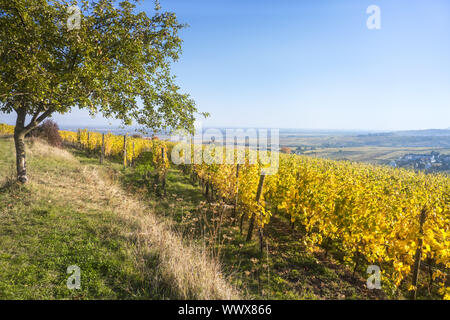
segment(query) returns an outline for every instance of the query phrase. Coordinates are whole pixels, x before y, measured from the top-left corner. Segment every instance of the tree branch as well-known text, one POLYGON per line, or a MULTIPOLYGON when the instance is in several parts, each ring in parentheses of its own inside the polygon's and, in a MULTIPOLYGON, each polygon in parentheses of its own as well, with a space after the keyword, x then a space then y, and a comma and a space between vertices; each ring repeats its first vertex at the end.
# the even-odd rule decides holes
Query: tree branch
POLYGON ((14 130, 15 134, 22 134, 25 129, 26 110, 23 109, 23 108, 20 108, 16 109, 16 111, 17 115, 15 128, 14 130))
POLYGON ((39 116, 40 110, 39 110, 35 112, 30 122, 30 124, 36 121, 37 117, 39 116))
POLYGON ((11 95, 14 96, 22 96, 29 95, 29 93, 6 93, 8 94, 4 94, 0 95, 0 97, 11 96, 11 95))
POLYGON ((32 118, 30 122, 25 128, 26 133, 30 132, 32 130, 38 126, 41 122, 51 115, 54 111, 54 110, 50 108, 45 111, 39 116, 40 110, 35 113, 32 118))
MULTIPOLYGON (((27 29, 27 25, 26 25, 24 20, 20 12, 17 7, 13 6, 11 8, 16 11, 16 12, 20 19, 23 26, 24 26, 25 30, 27 29)), ((15 3, 14 4, 15 6, 15 3)))

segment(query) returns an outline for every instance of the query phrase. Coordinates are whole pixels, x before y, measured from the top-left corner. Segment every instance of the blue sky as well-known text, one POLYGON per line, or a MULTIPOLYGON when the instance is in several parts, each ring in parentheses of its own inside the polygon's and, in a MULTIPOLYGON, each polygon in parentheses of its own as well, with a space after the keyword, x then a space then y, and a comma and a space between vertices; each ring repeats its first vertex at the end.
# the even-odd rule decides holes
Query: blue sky
MULTIPOLYGON (((187 23, 191 26, 181 32, 184 41, 182 58, 174 65, 173 70, 183 91, 191 94, 200 110, 210 112, 212 116, 202 122, 206 126, 229 127, 259 127, 282 128, 391 130, 439 128, 450 128, 450 1, 446 0, 384 0, 319 0, 160 0, 162 9, 176 12, 180 22, 187 23), (378 5, 381 10, 381 30, 369 30, 366 26, 367 15, 366 10, 369 5, 378 5)), ((84 125, 104 124, 108 122, 99 118, 92 120, 85 112, 75 112, 71 115, 55 117, 61 124, 84 125)), ((152 1, 145 0, 142 9, 152 12, 152 1)))

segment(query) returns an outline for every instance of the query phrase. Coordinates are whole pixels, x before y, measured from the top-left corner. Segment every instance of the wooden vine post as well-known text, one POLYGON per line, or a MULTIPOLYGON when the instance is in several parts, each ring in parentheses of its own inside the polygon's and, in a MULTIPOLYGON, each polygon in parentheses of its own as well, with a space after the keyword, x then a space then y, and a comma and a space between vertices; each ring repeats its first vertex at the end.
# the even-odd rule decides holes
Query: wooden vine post
POLYGON ((103 164, 105 156, 105 135, 103 132, 102 137, 102 142, 100 158, 100 164, 103 164))
MULTIPOLYGON (((262 193, 265 176, 266 175, 262 174, 260 176, 256 197, 256 201, 259 205, 261 195, 262 193)), ((252 235, 254 227, 255 219, 255 213, 253 213, 251 218, 249 227, 246 240, 248 242, 252 239, 252 235)))
POLYGON ((79 147, 81 146, 81 129, 78 129, 77 132, 77 139, 79 147))
POLYGON ((423 236, 424 234, 423 229, 423 225, 424 225, 427 213, 427 211, 425 208, 421 210, 420 220, 419 235, 418 244, 415 255, 415 259, 413 271, 412 281, 412 285, 414 288, 409 299, 414 300, 416 299, 417 291, 417 286, 419 275, 420 269, 420 265, 422 253, 423 241, 423 236))
POLYGON ((258 229, 259 241, 260 248, 260 252, 263 253, 263 242, 264 244, 263 237, 263 229, 260 224, 258 229))
POLYGON ((123 152, 124 156, 123 160, 124 168, 128 167, 127 166, 127 134, 125 134, 124 137, 124 148, 123 152))
POLYGON ((208 201, 209 199, 209 181, 207 180, 205 184, 205 195, 208 201))
POLYGON ((162 161, 163 171, 161 179, 162 179, 161 184, 162 182, 162 189, 164 193, 164 197, 166 194, 166 179, 165 162, 165 151, 164 147, 161 147, 161 151, 162 157, 161 156, 162 161))
POLYGON ((233 214, 235 218, 237 214, 238 199, 239 185, 239 178, 240 164, 238 163, 236 167, 236 192, 234 205, 233 214))
MULTIPOLYGON (((240 164, 240 160, 238 156, 237 143, 237 137, 234 137, 234 144, 233 157, 237 164, 236 165, 236 192, 234 202, 233 214, 234 218, 237 218, 237 210, 239 199, 239 184, 240 164)), ((239 224, 240 229, 240 233, 242 236, 243 223, 245 215, 246 214, 242 214, 240 218, 240 226, 239 224)))
POLYGON ((134 166, 135 156, 135 143, 133 140, 132 147, 132 162, 134 166))

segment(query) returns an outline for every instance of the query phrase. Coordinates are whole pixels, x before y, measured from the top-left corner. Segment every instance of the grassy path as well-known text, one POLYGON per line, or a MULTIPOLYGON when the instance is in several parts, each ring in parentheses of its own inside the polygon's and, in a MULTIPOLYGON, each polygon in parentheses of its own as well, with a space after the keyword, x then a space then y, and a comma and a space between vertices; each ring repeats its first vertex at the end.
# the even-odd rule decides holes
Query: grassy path
POLYGON ((2 137, 0 141, 0 266, 0 299, 222 299, 237 297, 236 293, 222 277, 219 267, 197 248, 190 247, 176 234, 164 220, 156 218, 149 206, 121 189, 117 178, 118 168, 114 163, 100 168, 91 158, 75 157, 67 151, 49 147, 39 141, 28 146, 28 164, 30 183, 24 187, 11 183, 14 171, 13 144, 11 139, 2 137), (81 269, 81 290, 68 290, 66 283, 68 278, 67 267, 75 265, 81 269))

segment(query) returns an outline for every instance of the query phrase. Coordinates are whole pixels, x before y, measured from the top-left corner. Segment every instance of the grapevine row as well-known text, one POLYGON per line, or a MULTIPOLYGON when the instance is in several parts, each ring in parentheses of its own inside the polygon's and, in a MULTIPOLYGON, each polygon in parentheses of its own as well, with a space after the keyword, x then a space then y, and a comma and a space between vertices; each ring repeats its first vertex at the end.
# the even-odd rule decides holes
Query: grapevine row
MULTIPOLYGON (((439 293, 446 299, 450 299, 450 288, 446 272, 450 267, 450 179, 447 175, 418 173, 406 170, 344 161, 336 161, 293 155, 279 154, 279 168, 276 174, 266 176, 261 200, 257 201, 256 194, 262 166, 260 162, 252 164, 248 159, 253 151, 246 150, 245 162, 239 165, 219 163, 208 164, 204 162, 187 166, 202 183, 207 185, 221 198, 231 204, 236 203, 238 211, 256 222, 259 229, 270 221, 271 214, 283 215, 302 226, 307 231, 304 240, 307 247, 312 251, 320 245, 327 246, 331 244, 343 254, 345 262, 357 266, 363 262, 382 266, 382 280, 396 288, 412 273, 417 260, 417 253, 420 249, 420 260, 432 261, 436 267, 432 276, 440 288, 439 293)), ((409 290, 416 291, 415 287, 410 285, 409 290)), ((191 157, 193 163, 195 151, 191 157)))

